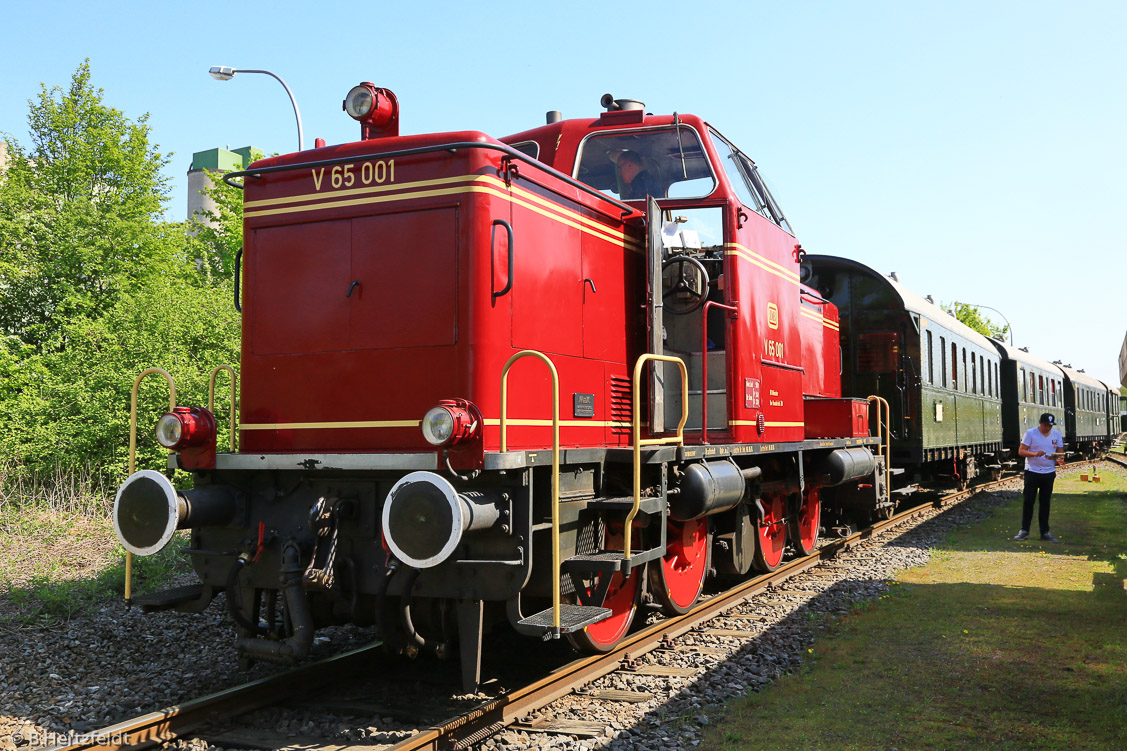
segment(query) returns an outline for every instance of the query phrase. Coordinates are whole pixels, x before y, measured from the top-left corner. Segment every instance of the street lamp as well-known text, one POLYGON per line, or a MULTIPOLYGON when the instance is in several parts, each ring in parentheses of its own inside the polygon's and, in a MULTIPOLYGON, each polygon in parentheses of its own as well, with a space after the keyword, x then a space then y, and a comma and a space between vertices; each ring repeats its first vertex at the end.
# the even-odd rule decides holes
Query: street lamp
POLYGON ((303 151, 303 131, 300 113, 296 99, 288 86, 282 78, 274 73, 266 70, 237 69, 227 66, 212 66, 209 71, 210 75, 217 80, 224 81, 230 80, 238 73, 255 73, 268 75, 274 78, 282 85, 289 96, 295 113, 298 133, 298 151, 303 151))
MULTIPOLYGON (((1003 318, 1006 323, 1008 332, 1010 336, 1010 342, 1013 347, 1013 339, 1012 326, 1006 317, 998 309, 988 306, 963 302, 962 304, 977 308, 984 308, 993 311, 1003 318)), ((958 305, 960 301, 955 301, 954 305, 958 305)))

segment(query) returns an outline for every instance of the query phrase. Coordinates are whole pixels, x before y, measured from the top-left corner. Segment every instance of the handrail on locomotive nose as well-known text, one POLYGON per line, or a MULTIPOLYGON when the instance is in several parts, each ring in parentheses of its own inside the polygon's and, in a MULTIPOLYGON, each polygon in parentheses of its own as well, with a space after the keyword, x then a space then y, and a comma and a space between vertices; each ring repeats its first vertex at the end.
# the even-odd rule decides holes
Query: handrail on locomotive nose
POLYGON ((530 350, 523 350, 512 355, 504 366, 502 371, 501 386, 500 451, 507 452, 507 381, 510 369, 517 360, 530 356, 538 358, 547 366, 551 374, 553 387, 552 396, 553 407, 552 418, 552 506, 551 510, 552 532, 552 557, 555 585, 552 591, 553 634, 556 639, 561 634, 560 581, 560 570, 559 489, 560 440, 559 431, 559 384, 558 373, 551 359, 538 351, 530 350))
MULTIPOLYGON (((149 375, 158 373, 166 379, 169 387, 169 411, 175 410, 176 402, 176 392, 174 380, 170 373, 162 368, 154 367, 145 370, 137 377, 132 388, 131 395, 130 428, 128 471, 129 476, 134 475, 137 438, 137 428, 138 394, 140 385, 144 378, 149 375)), ((124 596, 127 605, 131 603, 132 553, 126 550, 124 596)), ((169 453, 174 453, 170 448, 169 453)))
POLYGON ((684 361, 677 357, 648 353, 642 355, 635 364, 633 375, 633 505, 625 520, 623 561, 631 558, 631 541, 632 523, 640 508, 641 500, 641 446, 646 445, 673 444, 684 445, 683 429, 688 417, 688 372, 684 361), (640 385, 639 380, 644 366, 647 361, 656 361, 676 363, 681 371, 682 395, 682 414, 677 427, 676 435, 657 438, 641 439, 641 430, 640 385))
POLYGON ((237 397, 236 399, 238 375, 234 368, 229 365, 219 365, 212 371, 209 381, 209 392, 208 411, 214 415, 215 390, 216 376, 225 369, 230 375, 230 410, 229 415, 230 449, 232 453, 236 453, 236 442, 235 417, 237 409, 237 397))

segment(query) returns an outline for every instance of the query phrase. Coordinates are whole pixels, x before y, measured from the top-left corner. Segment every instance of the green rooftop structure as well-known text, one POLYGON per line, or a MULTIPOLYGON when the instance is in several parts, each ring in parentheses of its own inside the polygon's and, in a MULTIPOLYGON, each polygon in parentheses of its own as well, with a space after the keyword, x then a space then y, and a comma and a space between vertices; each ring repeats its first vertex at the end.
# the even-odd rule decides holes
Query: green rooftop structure
POLYGON ((209 183, 205 174, 210 173, 216 175, 243 169, 256 160, 263 158, 264 154, 260 149, 252 146, 246 146, 236 149, 215 148, 194 153, 188 173, 187 215, 190 220, 209 223, 203 214, 208 211, 215 211, 214 201, 202 191, 209 183))

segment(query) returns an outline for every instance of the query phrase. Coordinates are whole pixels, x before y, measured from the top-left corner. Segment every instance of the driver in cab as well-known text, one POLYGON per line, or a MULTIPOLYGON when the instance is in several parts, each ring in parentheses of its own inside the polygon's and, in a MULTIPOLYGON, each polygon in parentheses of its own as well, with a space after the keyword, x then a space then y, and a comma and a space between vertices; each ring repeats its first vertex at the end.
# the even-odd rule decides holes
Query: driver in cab
POLYGON ((662 192, 660 184, 646 168, 641 156, 635 152, 627 150, 610 153, 610 157, 617 167, 621 180, 622 190, 619 198, 626 200, 642 200, 651 195, 657 197, 661 196, 662 192))

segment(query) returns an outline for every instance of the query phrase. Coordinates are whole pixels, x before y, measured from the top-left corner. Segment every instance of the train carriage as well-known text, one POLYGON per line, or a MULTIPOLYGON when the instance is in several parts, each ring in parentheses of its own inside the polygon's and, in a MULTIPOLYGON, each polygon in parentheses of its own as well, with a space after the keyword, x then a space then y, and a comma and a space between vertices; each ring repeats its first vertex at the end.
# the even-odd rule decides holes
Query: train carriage
POLYGON ((1094 456, 1108 445, 1107 399, 1107 388, 1102 382, 1088 375, 1082 370, 1074 370, 1057 362, 1064 374, 1065 438, 1067 444, 1086 456, 1094 456))
POLYGON ((1120 426, 1119 391, 1108 382, 1099 381, 1104 390, 1100 397, 1105 419, 1105 431, 1108 447, 1121 431, 1120 426))
POLYGON ((1029 353, 1028 348, 1016 348, 996 340, 991 341, 1002 357, 1001 369, 1003 404, 1003 442, 1011 457, 1016 457, 1018 447, 1026 430, 1037 425, 1042 414, 1047 413, 1053 414, 1059 429, 1065 427, 1065 407, 1063 399, 1064 373, 1059 367, 1029 353))
POLYGON ((919 467, 922 474, 954 476, 964 482, 974 478, 982 468, 1000 469, 998 453, 1002 446, 1002 396, 999 384, 1000 360, 990 341, 893 279, 850 259, 810 254, 803 265, 807 282, 839 308, 843 367, 842 388, 845 394, 876 393, 891 403, 893 464, 919 467))

